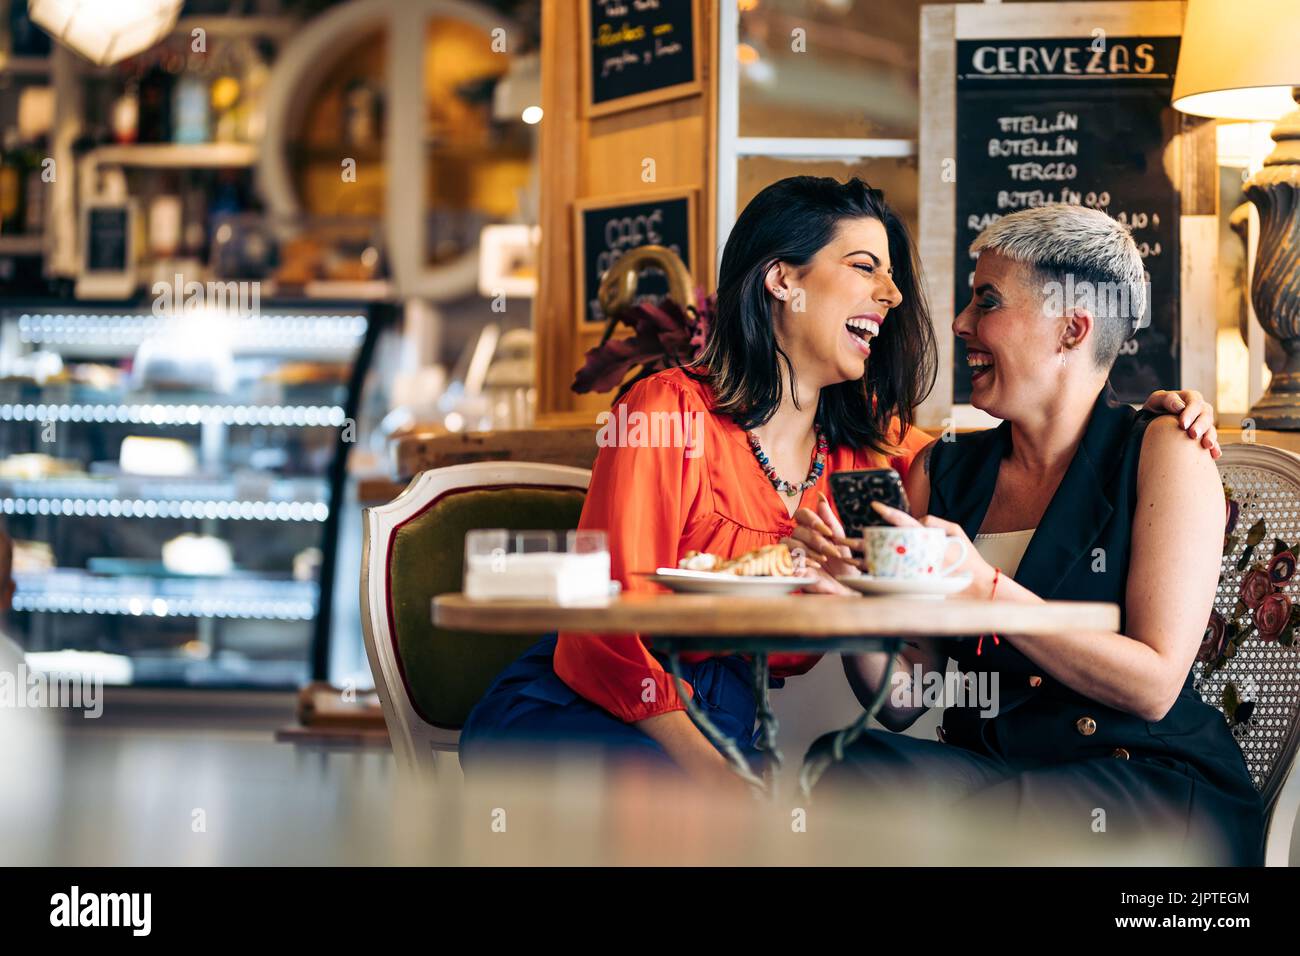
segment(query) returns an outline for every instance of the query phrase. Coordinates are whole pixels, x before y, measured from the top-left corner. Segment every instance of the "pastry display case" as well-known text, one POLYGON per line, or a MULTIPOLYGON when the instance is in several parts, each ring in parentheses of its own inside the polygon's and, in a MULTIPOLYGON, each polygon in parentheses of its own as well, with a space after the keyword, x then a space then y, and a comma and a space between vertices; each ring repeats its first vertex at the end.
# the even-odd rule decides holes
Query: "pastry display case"
POLYGON ((166 312, 146 299, 134 304, 0 303, 0 513, 15 543, 16 592, 8 629, 29 654, 57 654, 139 686, 297 687, 324 667, 347 448, 356 441, 358 397, 378 334, 391 308, 379 303, 261 302, 256 310, 166 312))

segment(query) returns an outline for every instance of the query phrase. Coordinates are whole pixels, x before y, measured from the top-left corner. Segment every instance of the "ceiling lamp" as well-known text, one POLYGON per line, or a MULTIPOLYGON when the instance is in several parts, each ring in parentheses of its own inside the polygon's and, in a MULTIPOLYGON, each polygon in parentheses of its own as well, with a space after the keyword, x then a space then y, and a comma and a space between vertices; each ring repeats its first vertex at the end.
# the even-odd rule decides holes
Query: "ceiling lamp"
POLYGON ((170 32, 176 23, 183 0, 34 0, 29 1, 29 17, 55 39, 99 66, 109 65, 148 49, 170 32))

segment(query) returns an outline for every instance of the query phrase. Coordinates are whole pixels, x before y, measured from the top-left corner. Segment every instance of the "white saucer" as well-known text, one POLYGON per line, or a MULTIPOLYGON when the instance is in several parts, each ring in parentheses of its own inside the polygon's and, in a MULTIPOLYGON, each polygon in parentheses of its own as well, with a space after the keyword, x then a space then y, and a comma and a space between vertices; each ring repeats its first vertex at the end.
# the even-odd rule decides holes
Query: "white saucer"
POLYGON ((800 589, 813 581, 813 577, 787 576, 740 576, 714 572, 667 568, 642 575, 647 579, 681 593, 704 593, 746 595, 780 595, 800 589))
POLYGON ((864 594, 873 595, 902 595, 932 597, 941 597, 960 592, 970 585, 972 579, 970 574, 942 576, 932 576, 913 578, 883 578, 866 575, 846 575, 836 577, 840 583, 864 594))

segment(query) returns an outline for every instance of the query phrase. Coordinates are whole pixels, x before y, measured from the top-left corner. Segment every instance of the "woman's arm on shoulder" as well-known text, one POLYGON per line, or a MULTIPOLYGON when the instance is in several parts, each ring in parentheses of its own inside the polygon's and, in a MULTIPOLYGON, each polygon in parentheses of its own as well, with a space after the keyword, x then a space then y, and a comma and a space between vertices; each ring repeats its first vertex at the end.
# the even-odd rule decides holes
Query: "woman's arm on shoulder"
POLYGON ((1147 410, 1163 415, 1168 414, 1176 416, 1181 430, 1205 449, 1217 460, 1222 455, 1215 426, 1215 410, 1197 390, 1170 391, 1157 390, 1150 395, 1143 407, 1147 410))

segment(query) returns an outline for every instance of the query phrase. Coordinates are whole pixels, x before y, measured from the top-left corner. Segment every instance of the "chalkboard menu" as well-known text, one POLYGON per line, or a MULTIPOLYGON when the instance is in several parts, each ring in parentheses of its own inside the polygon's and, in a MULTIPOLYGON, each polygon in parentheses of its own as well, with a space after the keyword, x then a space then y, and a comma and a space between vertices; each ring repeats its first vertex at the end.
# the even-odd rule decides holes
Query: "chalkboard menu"
POLYGON ((88 225, 85 252, 85 269, 90 272, 120 272, 128 267, 128 245, 129 213, 126 207, 107 206, 88 210, 88 225))
MULTIPOLYGON (((688 268, 692 269, 693 192, 644 201, 599 205, 585 205, 578 210, 577 231, 579 240, 578 297, 582 311, 582 321, 603 324, 607 318, 599 305, 598 294, 600 282, 606 271, 626 252, 643 245, 660 245, 672 250, 688 268)), ((658 302, 668 293, 667 277, 658 270, 648 268, 641 273, 636 300, 658 302)))
MULTIPOLYGON (((1072 202, 1099 209, 1131 227, 1150 279, 1148 323, 1125 343, 1110 377, 1122 401, 1142 401, 1156 387, 1180 387, 1179 262, 1180 201, 1170 145, 1179 128, 1170 100, 1180 38, 1171 36, 957 40, 956 138, 957 150, 955 309, 960 312, 970 301, 975 263, 967 248, 985 226, 1011 211, 1052 202, 1072 202)), ((968 403, 971 383, 961 340, 954 349, 954 400, 968 403)))
POLYGON ((588 0, 584 8, 587 43, 585 110, 590 116, 700 92, 694 17, 696 0, 588 0))

